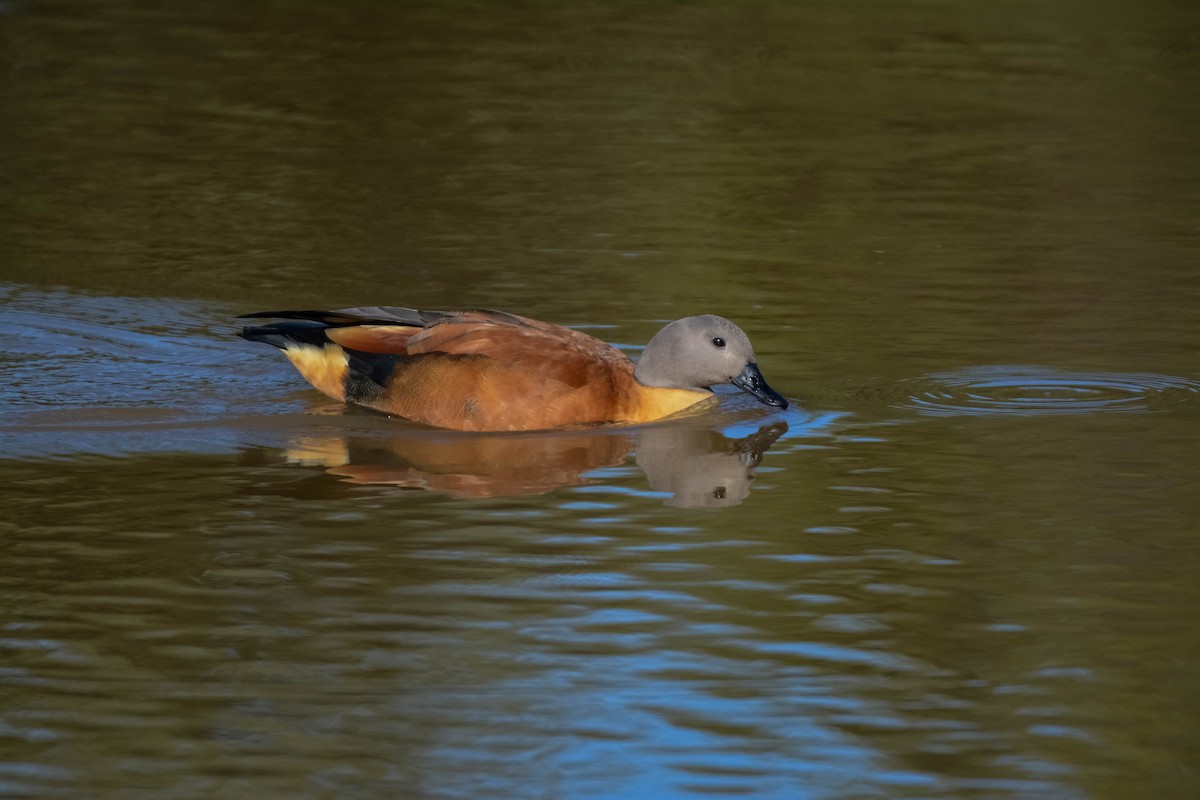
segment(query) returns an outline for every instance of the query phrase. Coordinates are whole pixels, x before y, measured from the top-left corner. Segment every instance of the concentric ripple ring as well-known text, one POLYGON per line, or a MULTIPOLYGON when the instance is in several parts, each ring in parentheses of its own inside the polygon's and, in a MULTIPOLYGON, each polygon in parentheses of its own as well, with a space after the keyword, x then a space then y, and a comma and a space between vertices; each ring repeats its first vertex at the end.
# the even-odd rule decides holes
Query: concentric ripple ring
POLYGON ((926 415, 999 415, 1082 414, 1104 412, 1144 412, 1161 410, 1200 397, 1200 381, 1152 373, 1073 372, 1046 367, 1009 365, 975 367, 929 375, 911 382, 902 398, 890 404, 894 407, 910 409, 926 415))

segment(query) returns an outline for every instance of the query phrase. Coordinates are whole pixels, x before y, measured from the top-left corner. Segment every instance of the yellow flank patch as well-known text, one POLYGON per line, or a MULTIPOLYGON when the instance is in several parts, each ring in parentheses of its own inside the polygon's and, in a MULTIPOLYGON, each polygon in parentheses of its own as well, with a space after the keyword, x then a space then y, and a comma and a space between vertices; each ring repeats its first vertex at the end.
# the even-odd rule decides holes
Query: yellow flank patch
POLYGON ((303 377, 317 389, 335 400, 345 402, 345 383, 348 372, 348 360, 343 349, 336 345, 327 345, 320 348, 310 345, 292 343, 288 345, 284 352, 303 377))

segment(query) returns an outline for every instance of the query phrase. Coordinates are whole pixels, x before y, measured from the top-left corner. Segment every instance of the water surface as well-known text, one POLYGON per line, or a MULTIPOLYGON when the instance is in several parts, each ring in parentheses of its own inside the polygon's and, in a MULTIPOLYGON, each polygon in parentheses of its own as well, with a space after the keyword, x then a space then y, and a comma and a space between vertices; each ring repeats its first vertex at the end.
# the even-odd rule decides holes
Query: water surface
POLYGON ((377 2, 171 5, 115 0, 95 4, 9 3, 0 10, 0 487, 0 795, 16 797, 338 797, 1187 798, 1199 793, 1200 365, 1200 204, 1197 148, 1200 15, 1191 3, 754 3, 394 4, 377 2), (459 436, 344 408, 309 390, 273 350, 235 339, 239 312, 379 303, 439 308, 486 305, 576 326, 636 354, 666 319, 719 312, 748 329, 768 381, 795 402, 780 414, 733 393, 707 414, 639 428, 514 436, 459 436))

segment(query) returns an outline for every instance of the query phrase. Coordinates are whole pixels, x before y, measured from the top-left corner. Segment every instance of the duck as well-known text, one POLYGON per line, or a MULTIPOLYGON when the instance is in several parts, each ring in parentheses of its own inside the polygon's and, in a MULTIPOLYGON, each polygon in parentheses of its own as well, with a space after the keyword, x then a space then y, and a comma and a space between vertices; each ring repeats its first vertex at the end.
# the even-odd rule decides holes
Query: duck
POLYGON ((327 310, 264 311, 242 315, 239 319, 277 320, 243 327, 241 338, 278 347, 312 386, 332 399, 432 427, 475 432, 525 431, 646 423, 679 414, 713 400, 712 385, 732 384, 770 408, 787 409, 788 401, 765 382, 747 334, 733 322, 712 314, 690 316, 669 323, 651 338, 636 364, 617 348, 578 330, 501 311, 477 308, 436 312, 388 305, 327 310))

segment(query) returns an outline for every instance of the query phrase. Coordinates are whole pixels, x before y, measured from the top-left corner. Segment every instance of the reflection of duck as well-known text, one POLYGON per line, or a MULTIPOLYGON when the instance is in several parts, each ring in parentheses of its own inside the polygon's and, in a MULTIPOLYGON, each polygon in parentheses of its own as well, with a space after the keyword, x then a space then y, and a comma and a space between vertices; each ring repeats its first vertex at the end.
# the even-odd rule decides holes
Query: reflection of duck
POLYGON ((585 482, 585 472, 621 463, 632 447, 632 438, 626 433, 581 432, 565 434, 492 434, 462 435, 409 429, 402 434, 351 437, 309 438, 297 441, 287 452, 288 461, 325 466, 328 472, 350 483, 362 485, 389 485, 433 491, 461 498, 534 495, 585 482))
POLYGON ((447 312, 390 307, 372 307, 325 311, 285 311, 250 314, 252 318, 280 318, 285 321, 244 328, 242 337, 280 347, 311 385, 333 398, 436 427, 475 431, 520 431, 600 423, 641 423, 669 416, 711 398, 713 384, 733 383, 765 404, 786 409, 787 401, 764 382, 747 335, 731 321, 712 315, 692 316, 669 324, 653 337, 636 366, 616 348, 577 330, 501 312, 475 309, 447 312))
POLYGON ((710 429, 691 426, 661 426, 643 430, 637 439, 636 461, 645 473, 652 488, 672 495, 665 503, 679 507, 727 507, 737 505, 746 498, 757 467, 763 455, 788 429, 786 422, 776 422, 740 439, 733 439, 710 429))
POLYGON ((671 424, 631 429, 542 434, 458 434, 410 429, 395 432, 298 438, 287 450, 288 462, 324 466, 328 473, 355 485, 389 485, 437 492, 460 498, 533 495, 588 482, 589 471, 622 463, 635 446, 638 461, 654 490, 669 493, 668 505, 719 507, 736 505, 746 498, 762 453, 788 429, 786 423, 778 422, 742 439, 732 439, 710 429, 682 422, 671 424))

